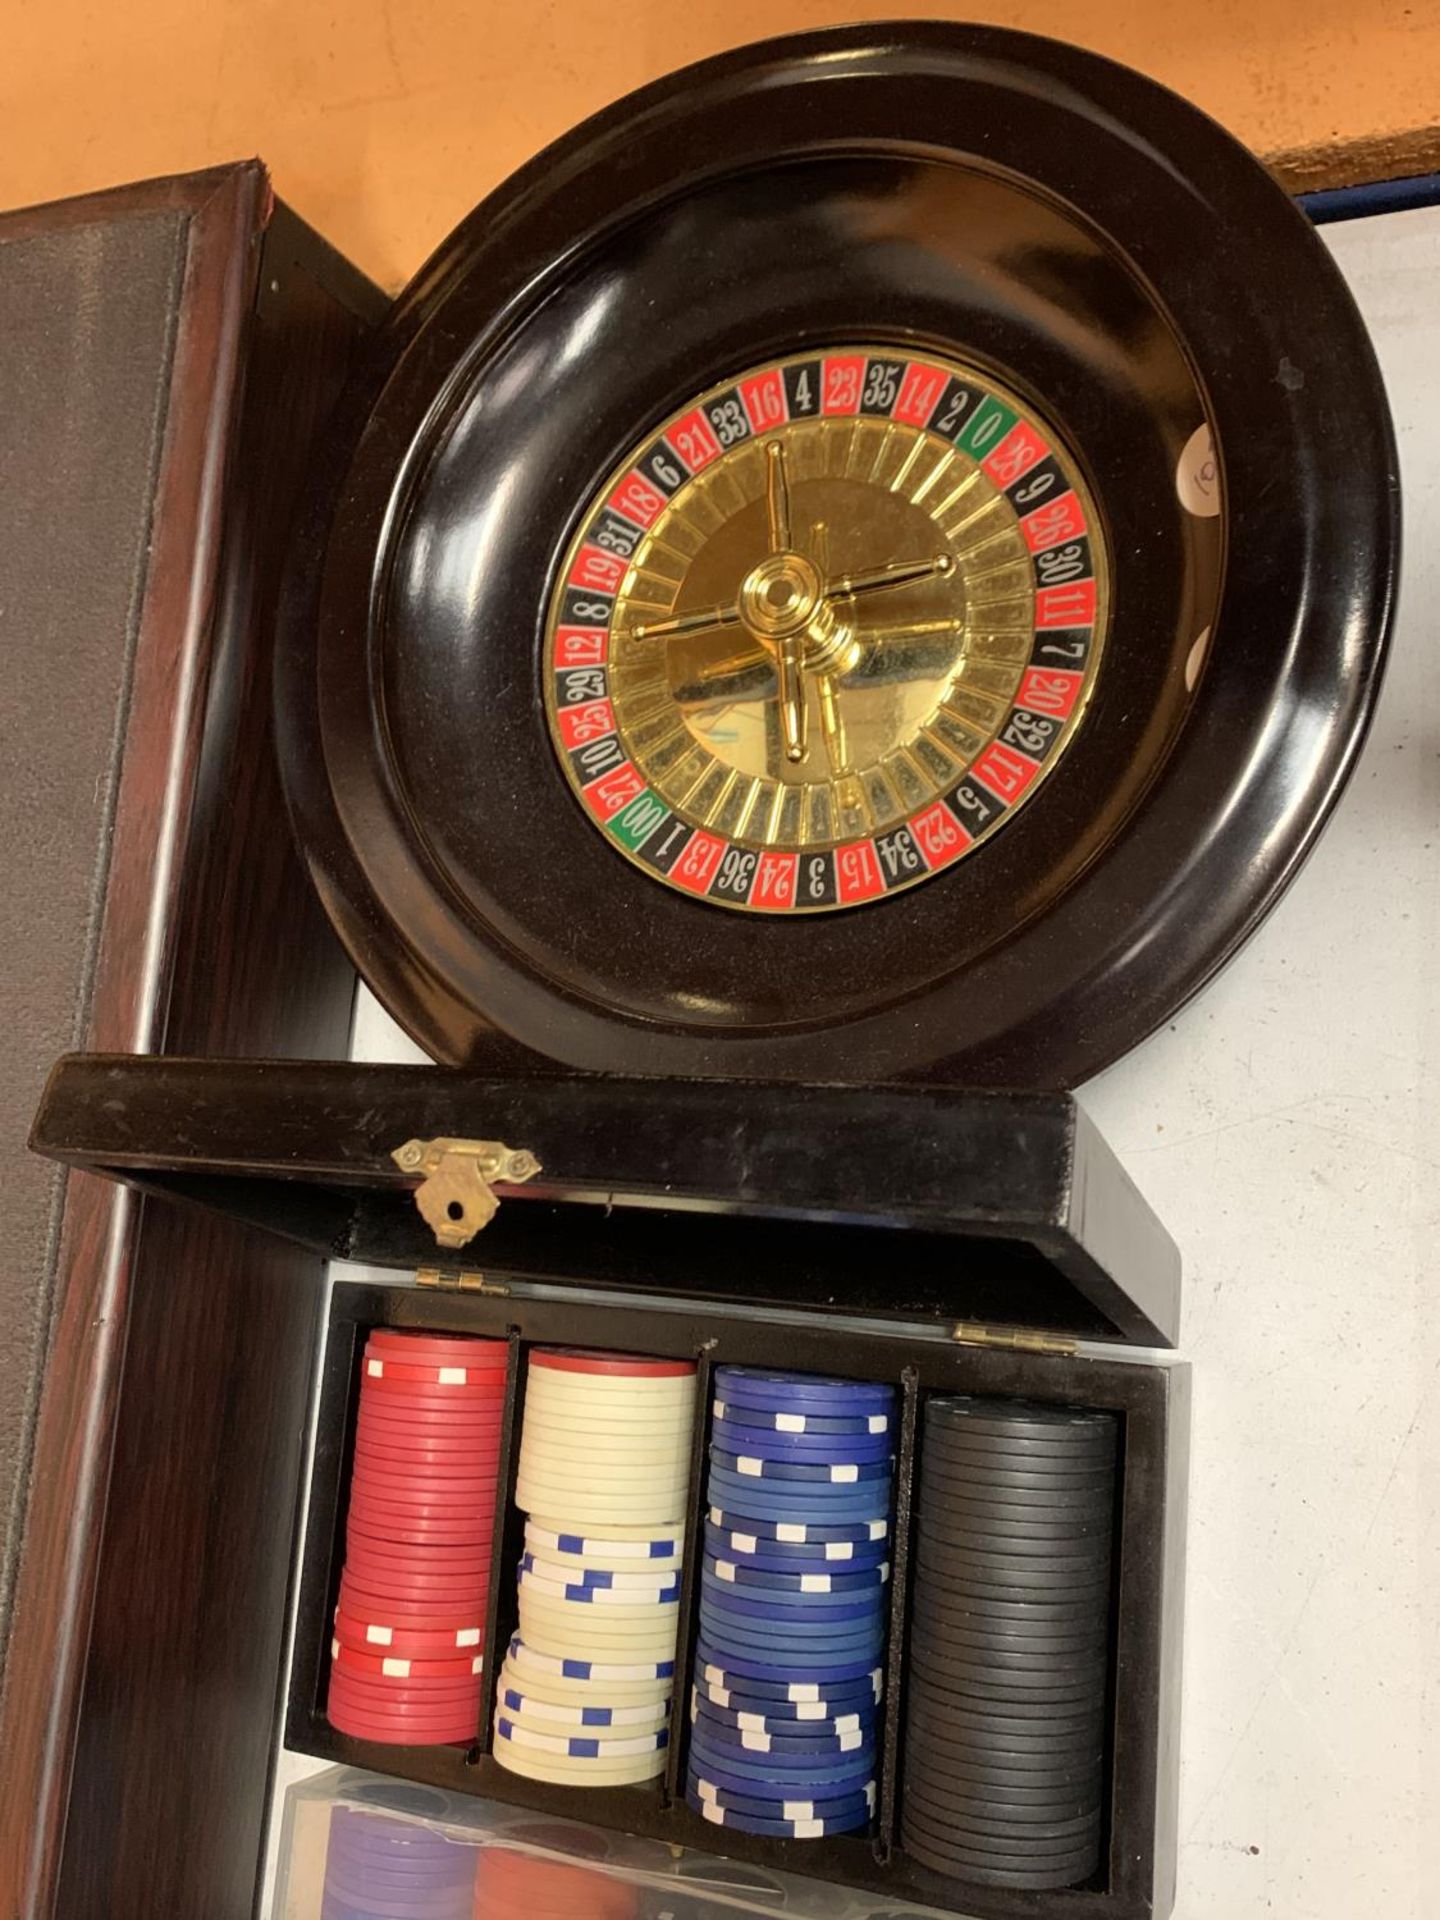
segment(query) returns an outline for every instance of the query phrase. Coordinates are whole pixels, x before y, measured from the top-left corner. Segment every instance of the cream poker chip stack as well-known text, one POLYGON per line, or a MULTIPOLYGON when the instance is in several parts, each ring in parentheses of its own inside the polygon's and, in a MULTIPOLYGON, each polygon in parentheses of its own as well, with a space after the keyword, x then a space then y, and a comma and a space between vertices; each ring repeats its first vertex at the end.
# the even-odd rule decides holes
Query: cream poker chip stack
POLYGON ((578 1785, 641 1783, 663 1772, 673 1686, 684 1534, 695 1415, 695 1369, 691 1363, 601 1353, 537 1350, 530 1355, 515 1500, 528 1516, 518 1578, 519 1630, 510 1643, 497 1690, 493 1750, 501 1765, 532 1778, 578 1785))

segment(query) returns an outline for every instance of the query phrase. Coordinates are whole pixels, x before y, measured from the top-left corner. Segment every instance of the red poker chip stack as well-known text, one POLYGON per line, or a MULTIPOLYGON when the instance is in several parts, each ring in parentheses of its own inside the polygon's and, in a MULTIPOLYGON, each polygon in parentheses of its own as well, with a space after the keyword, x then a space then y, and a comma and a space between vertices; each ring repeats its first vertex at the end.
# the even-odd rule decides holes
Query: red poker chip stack
POLYGON ((474 1920, 633 1920, 638 1911, 638 1890, 629 1883, 593 1869, 496 1846, 486 1846, 480 1852, 474 1890, 474 1920))
POLYGON ((365 1346, 343 1572, 334 1629, 327 1715, 338 1732, 399 1746, 469 1742, 477 1732, 508 1357, 506 1342, 374 1329, 365 1346))

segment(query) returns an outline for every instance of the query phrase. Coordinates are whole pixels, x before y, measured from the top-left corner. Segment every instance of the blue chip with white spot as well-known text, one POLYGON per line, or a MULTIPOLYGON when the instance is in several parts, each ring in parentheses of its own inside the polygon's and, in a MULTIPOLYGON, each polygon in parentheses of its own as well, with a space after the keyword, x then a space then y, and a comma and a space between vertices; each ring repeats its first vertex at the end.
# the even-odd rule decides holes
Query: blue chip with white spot
POLYGON ((888 1483, 893 1475, 888 1447, 884 1449, 883 1457, 855 1465, 770 1459, 757 1455, 737 1455, 717 1446, 710 1449, 711 1467, 747 1479, 842 1486, 859 1486, 874 1482, 888 1483))
POLYGON ((745 1477, 715 1466, 709 1474, 707 1492, 710 1503, 754 1521, 769 1520, 779 1523, 818 1525, 841 1523, 855 1524, 888 1517, 891 1506, 891 1485, 888 1479, 862 1484, 835 1484, 823 1482, 796 1482, 745 1477))
POLYGON ((812 1729, 823 1734, 839 1734, 877 1724, 880 1702, 869 1690, 851 1706, 829 1701, 799 1702, 763 1699, 702 1688, 698 1682, 691 1689, 691 1716, 701 1715, 727 1726, 765 1733, 794 1736, 812 1729))
POLYGON ((742 1473, 723 1463, 725 1456, 713 1457, 707 1478, 709 1501, 759 1518, 771 1514, 782 1520, 853 1521, 889 1515, 892 1496, 892 1482, 889 1466, 877 1477, 861 1481, 821 1479, 800 1479, 766 1473, 742 1473))
POLYGON ((835 1659, 822 1655, 794 1655, 781 1664, 742 1653, 717 1657, 717 1652, 702 1636, 696 1647, 697 1674, 710 1684, 742 1691, 747 1680, 770 1682, 786 1687, 798 1685, 815 1686, 820 1697, 831 1691, 831 1683, 874 1678, 877 1685, 884 1681, 878 1658, 860 1656, 835 1659))
POLYGON ((710 1411, 718 1421, 730 1421, 734 1427, 757 1427, 773 1434, 886 1434, 891 1431, 891 1414, 880 1413, 794 1413, 785 1407, 749 1407, 739 1400, 711 1400, 710 1411))
POLYGON ((888 1584, 890 1570, 887 1561, 870 1568, 846 1571, 830 1566, 798 1570, 773 1570, 707 1555, 704 1561, 704 1572, 723 1585, 768 1592, 797 1594, 804 1596, 829 1596, 835 1594, 867 1594, 888 1584))
POLYGON ((785 1644, 800 1648, 811 1642, 862 1645, 869 1641, 875 1645, 877 1654, 886 1623, 886 1615, 880 1611, 839 1618, 816 1618, 801 1609, 761 1616, 732 1601, 731 1595, 716 1599, 708 1592, 701 1595, 701 1617, 712 1621, 730 1636, 739 1636, 747 1646, 762 1650, 785 1644))
POLYGON ((711 1824, 758 1837, 800 1839, 811 1839, 859 1831, 868 1826, 871 1816, 867 1810, 827 1819, 815 1818, 789 1820, 770 1818, 748 1812, 722 1808, 714 1802, 687 1793, 687 1803, 711 1824))
POLYGON ((805 1545, 845 1543, 883 1543, 889 1538, 888 1497, 885 1512, 874 1517, 830 1519, 820 1515, 814 1517, 778 1518, 750 1515, 712 1499, 708 1511, 709 1520, 718 1528, 760 1540, 771 1540, 780 1545, 805 1545))
POLYGON ((866 1464, 889 1460, 893 1455, 893 1445, 888 1436, 791 1435, 716 1419, 711 1430, 711 1446, 742 1456, 754 1456, 803 1464, 854 1463, 866 1464))
POLYGON ((813 1625, 819 1631, 842 1631, 857 1623, 883 1618, 888 1608, 888 1592, 883 1586, 852 1594, 808 1594, 769 1589, 746 1589, 708 1577, 702 1579, 702 1597, 725 1611, 755 1619, 780 1623, 790 1629, 813 1625))
POLYGON ((757 1651, 763 1651, 765 1658, 797 1679, 804 1679, 818 1669, 865 1660, 875 1661, 881 1656, 874 1637, 845 1641, 828 1639, 810 1641, 790 1636, 766 1639, 762 1648, 757 1648, 754 1638, 730 1632, 724 1624, 704 1617, 699 1625, 706 1643, 719 1658, 733 1662, 747 1659, 757 1651))
POLYGON ((809 1412, 850 1417, 873 1412, 890 1412, 895 1401, 895 1388, 886 1384, 726 1365, 715 1369, 712 1379, 714 1397, 728 1403, 749 1405, 761 1410, 809 1412))
POLYGON ((752 1566, 772 1571, 797 1573, 810 1570, 863 1571, 887 1563, 889 1551, 886 1540, 858 1542, 844 1541, 788 1542, 741 1530, 720 1527, 707 1518, 704 1530, 705 1551, 710 1557, 737 1565, 752 1566))
POLYGON ((807 1769, 784 1768, 768 1756, 737 1756, 692 1742, 691 1770, 714 1785, 759 1798, 811 1799, 838 1797, 862 1791, 875 1776, 874 1757, 852 1764, 860 1756, 845 1756, 838 1765, 817 1764, 807 1769))
POLYGON ((687 1790, 698 1798, 725 1809, 750 1812, 765 1817, 795 1820, 814 1818, 835 1819, 857 1812, 874 1813, 879 1783, 873 1780, 861 1791, 839 1797, 787 1798, 783 1799, 720 1787, 697 1773, 692 1766, 687 1773, 687 1790))
POLYGON ((733 1726, 697 1711, 692 1724, 705 1727, 707 1743, 763 1755, 776 1755, 784 1759, 800 1756, 836 1756, 853 1753, 875 1751, 874 1724, 833 1734, 814 1732, 774 1734, 747 1727, 733 1726))
POLYGON ((718 1783, 762 1797, 807 1798, 834 1797, 859 1790, 867 1780, 876 1777, 878 1765, 874 1743, 840 1754, 811 1754, 753 1753, 709 1739, 700 1739, 698 1729, 692 1729, 689 1765, 695 1773, 718 1783))
POLYGON ((777 1433, 851 1435, 884 1435, 891 1431, 891 1415, 887 1412, 875 1412, 853 1416, 835 1416, 769 1408, 759 1408, 716 1398, 711 1405, 715 1419, 777 1433))
POLYGON ((693 1686, 704 1699, 720 1706, 764 1715, 794 1709, 817 1710, 825 1716, 868 1710, 883 1700, 883 1679, 879 1668, 858 1679, 817 1684, 800 1677, 783 1682, 762 1681, 752 1677, 727 1674, 728 1685, 702 1670, 696 1671, 693 1686))

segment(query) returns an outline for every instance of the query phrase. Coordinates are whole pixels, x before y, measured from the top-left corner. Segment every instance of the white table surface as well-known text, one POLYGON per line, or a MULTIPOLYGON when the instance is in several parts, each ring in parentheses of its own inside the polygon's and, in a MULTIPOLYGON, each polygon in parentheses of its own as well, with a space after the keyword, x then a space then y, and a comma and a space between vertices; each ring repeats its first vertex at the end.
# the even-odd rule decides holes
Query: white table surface
POLYGON ((1194 1365, 1195 1411, 1187 1600, 1178 1920, 1433 1920, 1440 1911, 1440 1389, 1440 1201, 1440 660, 1434 606, 1440 587, 1440 208, 1323 228, 1371 328, 1391 396, 1401 450, 1406 524, 1401 608, 1389 672, 1367 748, 1329 830, 1289 895, 1233 964, 1165 1031, 1083 1090, 1083 1101, 1180 1244, 1185 1258, 1183 1353, 1194 1365))
MULTIPOLYGON (((1195 1417, 1187 1594, 1178 1920, 1436 1920, 1440 1898, 1440 1198, 1440 640, 1440 208, 1345 223, 1323 229, 1370 325, 1391 394, 1404 466, 1406 550, 1400 619, 1388 677, 1366 751, 1330 828, 1291 892, 1235 962, 1167 1029, 1083 1090, 1082 1100, 1177 1240, 1186 1259, 1182 1353, 1195 1367, 1195 1417)), ((419 1058, 367 997, 357 1029, 356 1058, 419 1058)), ((283 1754, 277 1788, 317 1764, 283 1754)))

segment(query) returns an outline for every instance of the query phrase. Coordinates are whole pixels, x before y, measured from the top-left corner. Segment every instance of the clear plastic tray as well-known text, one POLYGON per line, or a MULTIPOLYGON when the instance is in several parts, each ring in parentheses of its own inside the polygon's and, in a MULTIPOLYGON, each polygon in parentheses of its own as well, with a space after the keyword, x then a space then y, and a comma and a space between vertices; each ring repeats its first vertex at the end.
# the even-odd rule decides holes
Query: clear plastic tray
POLYGON ((338 1808, 358 1817, 347 1824, 350 1837, 363 1833, 366 1856, 384 1872, 388 1847, 403 1855, 409 1835, 430 1834, 449 1841, 474 1859, 449 1858, 443 1889, 417 1901, 389 1884, 373 1910, 429 1920, 535 1920, 546 1896, 562 1902, 571 1920, 731 1920, 742 1915, 784 1916, 790 1920, 955 1920, 954 1913, 887 1900, 799 1877, 587 1826, 581 1822, 458 1796, 345 1768, 333 1768, 297 1783, 286 1795, 271 1920, 348 1920, 362 1908, 338 1884, 338 1869, 329 1871, 332 1821, 338 1808), (503 1863, 485 1858, 494 1848, 510 1856, 503 1863))

